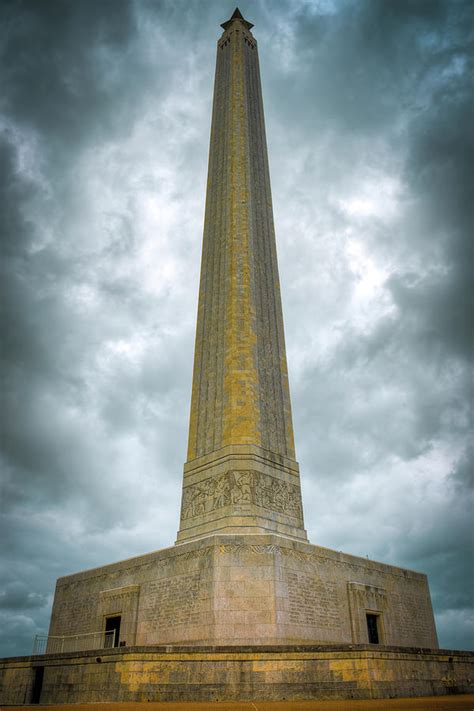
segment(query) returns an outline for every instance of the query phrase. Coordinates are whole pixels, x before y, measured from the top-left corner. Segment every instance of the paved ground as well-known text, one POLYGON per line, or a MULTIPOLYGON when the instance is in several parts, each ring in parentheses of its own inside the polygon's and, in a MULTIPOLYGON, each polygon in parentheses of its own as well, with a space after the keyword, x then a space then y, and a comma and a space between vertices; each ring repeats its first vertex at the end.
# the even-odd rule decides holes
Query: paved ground
POLYGON ((0 711, 37 711, 38 709, 59 711, 63 709, 69 711, 136 711, 179 711, 357 711, 389 711, 393 710, 406 711, 474 711, 474 695, 466 695, 439 697, 424 697, 411 699, 352 701, 298 701, 266 702, 262 701, 250 702, 211 702, 189 703, 160 702, 138 703, 118 703, 112 702, 106 703, 41 705, 25 706, 0 706, 0 711))

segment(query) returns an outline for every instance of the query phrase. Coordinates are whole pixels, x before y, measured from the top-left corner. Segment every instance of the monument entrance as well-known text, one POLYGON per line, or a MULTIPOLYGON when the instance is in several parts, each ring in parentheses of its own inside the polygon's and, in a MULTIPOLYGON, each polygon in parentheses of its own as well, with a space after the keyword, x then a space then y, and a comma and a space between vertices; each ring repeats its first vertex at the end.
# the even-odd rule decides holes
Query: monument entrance
POLYGON ((368 612, 367 617, 368 641, 372 644, 379 644, 378 618, 378 615, 373 614, 368 612))
POLYGON ((118 647, 120 642, 120 636, 121 616, 112 616, 106 618, 105 623, 105 628, 106 636, 108 632, 109 633, 114 633, 110 635, 112 641, 112 645, 110 646, 118 647))

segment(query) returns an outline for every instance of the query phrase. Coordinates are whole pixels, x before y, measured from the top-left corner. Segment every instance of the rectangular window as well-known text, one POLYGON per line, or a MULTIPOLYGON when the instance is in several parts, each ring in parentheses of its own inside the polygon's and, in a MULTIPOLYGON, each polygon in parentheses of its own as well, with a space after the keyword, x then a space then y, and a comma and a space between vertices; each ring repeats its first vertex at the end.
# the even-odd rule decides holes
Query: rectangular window
POLYGON ((379 640, 378 615, 370 613, 367 613, 366 617, 367 619, 368 639, 369 643, 374 644, 379 644, 379 640))
MULTIPOLYGON (((107 633, 114 632, 113 640, 110 644, 110 646, 118 647, 120 640, 120 634, 121 616, 114 616, 112 617, 107 617, 105 623, 105 632, 107 633)), ((112 635, 109 636, 112 637, 112 635)))

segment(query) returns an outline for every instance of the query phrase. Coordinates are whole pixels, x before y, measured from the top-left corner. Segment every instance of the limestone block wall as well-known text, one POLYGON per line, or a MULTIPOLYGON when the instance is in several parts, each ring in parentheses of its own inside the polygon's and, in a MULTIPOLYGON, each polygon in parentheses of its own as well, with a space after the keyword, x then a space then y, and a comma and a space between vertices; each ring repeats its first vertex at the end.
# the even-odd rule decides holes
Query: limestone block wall
POLYGON ((379 640, 382 644, 406 646, 420 645, 436 649, 438 645, 427 579, 425 575, 315 546, 282 548, 282 567, 278 601, 278 607, 289 632, 295 630, 299 639, 314 640, 320 642, 346 641, 356 643, 368 643, 368 636, 366 614, 370 613, 379 616, 379 640))
POLYGON ((105 617, 112 614, 122 616, 120 640, 128 646, 135 644, 155 644, 159 641, 165 643, 177 639, 181 641, 199 640, 204 634, 209 638, 209 628, 206 622, 212 612, 213 588, 213 560, 208 547, 194 546, 192 550, 172 548, 62 578, 57 581, 49 634, 55 636, 78 634, 105 630, 105 617), (127 592, 132 586, 134 591, 132 600, 127 592))
POLYGON ((106 701, 180 701, 316 699, 361 699, 473 693, 473 653, 459 651, 406 649, 362 645, 356 648, 342 647, 281 646, 275 647, 160 647, 105 650, 98 655, 97 651, 87 653, 51 655, 0 660, 0 704, 24 704, 33 700, 37 668, 42 669, 42 686, 36 689, 36 702, 61 704, 106 701))
POLYGON ((379 640, 381 644, 408 646, 416 645, 434 648, 438 645, 427 580, 425 575, 304 543, 294 542, 278 536, 248 537, 222 538, 215 570, 216 581, 215 638, 224 643, 252 644, 256 636, 265 642, 368 643, 367 613, 374 614, 379 618, 379 640), (258 613, 259 604, 263 611, 258 613))
POLYGON ((122 616, 121 641, 127 645, 186 644, 213 644, 368 643, 367 614, 377 615, 380 644, 437 648, 437 639, 426 576, 421 574, 274 535, 212 536, 125 561, 58 579, 49 635, 66 635, 105 630, 105 618, 110 614, 122 616))

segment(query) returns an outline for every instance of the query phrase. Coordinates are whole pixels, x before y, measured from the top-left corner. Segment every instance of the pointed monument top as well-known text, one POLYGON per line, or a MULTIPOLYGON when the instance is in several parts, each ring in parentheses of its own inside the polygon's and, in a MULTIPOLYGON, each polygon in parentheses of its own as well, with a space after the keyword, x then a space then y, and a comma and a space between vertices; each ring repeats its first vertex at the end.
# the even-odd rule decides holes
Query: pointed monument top
POLYGON ((254 25, 244 19, 239 9, 236 7, 235 11, 229 20, 221 24, 224 30, 227 30, 230 26, 235 20, 240 20, 249 31, 254 25))

